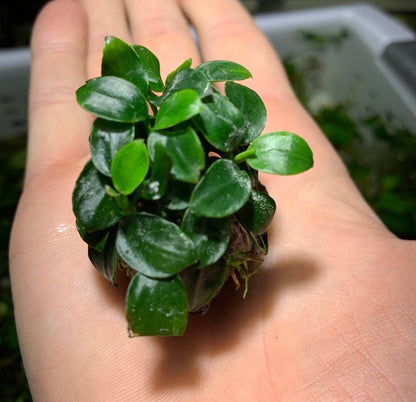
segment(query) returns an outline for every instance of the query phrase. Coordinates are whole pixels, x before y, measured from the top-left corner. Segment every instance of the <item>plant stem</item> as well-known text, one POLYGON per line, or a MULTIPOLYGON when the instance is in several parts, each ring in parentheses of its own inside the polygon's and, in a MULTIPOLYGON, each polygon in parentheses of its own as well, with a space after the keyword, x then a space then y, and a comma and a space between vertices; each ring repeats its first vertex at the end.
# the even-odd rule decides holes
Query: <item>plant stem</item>
POLYGON ((156 116, 158 111, 157 107, 151 103, 149 102, 151 109, 153 113, 153 116, 156 116))
POLYGON ((255 155, 256 153, 257 152, 253 149, 248 149, 238 154, 233 158, 233 162, 237 164, 241 163, 242 162, 255 155))

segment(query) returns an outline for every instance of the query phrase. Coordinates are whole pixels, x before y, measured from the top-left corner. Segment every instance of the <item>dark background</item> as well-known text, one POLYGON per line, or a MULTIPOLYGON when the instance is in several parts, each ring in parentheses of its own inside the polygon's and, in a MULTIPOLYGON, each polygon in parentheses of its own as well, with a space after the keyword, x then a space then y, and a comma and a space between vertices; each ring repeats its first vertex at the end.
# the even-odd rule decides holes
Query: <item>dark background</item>
POLYGON ((32 23, 41 8, 46 2, 45 0, 33 0, 29 1, 25 0, 2 0, 0 3, 0 47, 28 46, 32 23))

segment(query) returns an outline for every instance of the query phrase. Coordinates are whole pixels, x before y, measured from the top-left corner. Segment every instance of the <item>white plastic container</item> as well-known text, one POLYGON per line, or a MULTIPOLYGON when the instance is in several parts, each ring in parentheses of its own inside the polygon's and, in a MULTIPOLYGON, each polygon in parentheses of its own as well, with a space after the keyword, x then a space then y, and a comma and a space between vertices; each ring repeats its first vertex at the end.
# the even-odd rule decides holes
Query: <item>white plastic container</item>
MULTIPOLYGON (((302 63, 311 53, 317 55, 322 65, 322 70, 313 86, 311 97, 312 107, 318 107, 325 103, 334 104, 341 102, 351 102, 355 116, 360 117, 370 112, 378 114, 390 123, 415 131, 416 123, 416 81, 413 71, 412 56, 402 52, 394 45, 402 43, 412 46, 415 41, 414 33, 377 8, 366 4, 354 5, 260 15, 255 17, 258 26, 270 39, 281 57, 291 57, 302 63), (308 32, 317 32, 323 35, 335 35, 343 29, 348 30, 348 38, 338 46, 329 46, 325 49, 315 47, 301 39, 300 31, 308 32)), ((30 51, 26 48, 14 50, 0 50, 0 139, 24 133, 26 129, 27 119, 27 96, 30 62, 30 51)))
POLYGON ((29 77, 30 59, 30 51, 26 48, 9 50, 0 50, 0 139, 26 133, 27 117, 27 97, 29 77))
POLYGON ((270 15, 260 15, 256 19, 259 28, 267 35, 282 58, 290 58, 295 64, 302 66, 312 57, 320 63, 319 71, 311 82, 306 82, 310 106, 313 110, 323 106, 333 106, 340 103, 347 104, 353 118, 360 119, 377 114, 388 124, 407 129, 416 135, 416 42, 414 33, 374 6, 359 4, 346 6, 288 12, 270 15), (346 32, 346 38, 334 43, 304 40, 304 34, 313 33, 323 38, 340 37, 342 32, 346 32))

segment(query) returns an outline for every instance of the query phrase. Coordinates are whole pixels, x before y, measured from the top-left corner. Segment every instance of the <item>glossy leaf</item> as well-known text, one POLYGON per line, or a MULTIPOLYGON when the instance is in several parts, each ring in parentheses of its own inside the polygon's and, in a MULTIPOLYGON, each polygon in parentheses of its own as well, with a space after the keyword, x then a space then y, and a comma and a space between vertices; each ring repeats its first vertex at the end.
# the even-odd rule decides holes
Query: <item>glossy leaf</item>
POLYGON ((171 82, 177 73, 182 70, 186 69, 187 70, 191 70, 192 60, 193 59, 189 58, 182 63, 174 70, 170 73, 168 75, 166 78, 166 85, 170 85, 171 82))
POLYGON ((151 89, 156 92, 163 91, 164 87, 160 74, 160 64, 157 58, 150 50, 143 46, 137 45, 132 45, 132 47, 136 53, 143 67, 143 73, 147 75, 148 82, 151 89))
POLYGON ((98 171, 106 176, 111 177, 111 163, 116 153, 126 144, 134 140, 135 131, 133 125, 124 123, 113 122, 102 119, 96 119, 93 124, 90 139, 91 157, 94 164, 98 171))
POLYGON ((124 194, 117 191, 110 186, 106 184, 106 191, 109 196, 113 198, 122 210, 124 213, 124 215, 128 215, 136 212, 135 204, 134 204, 133 200, 129 200, 128 196, 124 194))
POLYGON ((192 60, 188 59, 167 76, 165 86, 161 78, 159 60, 149 49, 139 45, 129 45, 116 37, 107 37, 104 44, 101 77, 88 80, 76 93, 78 103, 96 117, 90 136, 91 160, 86 164, 75 185, 72 201, 78 231, 88 245, 88 255, 95 268, 115 284, 120 266, 132 275, 126 297, 126 312, 130 335, 181 335, 185 332, 188 312, 202 313, 222 287, 231 269, 237 266, 242 279, 246 280, 255 270, 245 264, 245 257, 253 261, 267 252, 267 228, 277 207, 258 181, 258 169, 269 173, 290 174, 298 173, 313 166, 312 153, 304 140, 289 132, 271 133, 260 136, 265 126, 266 112, 264 104, 254 91, 233 81, 251 78, 250 71, 237 63, 221 60, 210 61, 191 69, 192 60), (248 239, 242 250, 233 225, 248 239), (225 96, 215 87, 214 82, 225 82, 225 96))
POLYGON ((187 68, 182 68, 174 74, 172 78, 167 82, 165 90, 161 97, 153 100, 152 101, 155 105, 159 106, 168 98, 173 94, 181 90, 186 89, 192 89, 198 94, 201 99, 211 94, 213 90, 211 85, 205 75, 200 72, 193 69, 187 68))
POLYGON ((110 76, 92 78, 76 91, 77 101, 83 108, 94 115, 108 120, 129 123, 133 123, 145 120, 148 116, 148 109, 145 97, 135 85, 128 81, 118 77, 110 76))
POLYGON ((172 161, 164 145, 157 143, 154 145, 150 175, 144 182, 140 193, 142 197, 146 199, 157 200, 161 198, 165 192, 165 190, 169 181, 169 176, 172 166, 172 161))
POLYGON ((118 38, 111 36, 106 36, 104 43, 101 70, 102 76, 114 76, 122 78, 131 82, 137 86, 142 94, 146 97, 148 90, 147 74, 145 68, 134 49, 130 45, 118 38))
POLYGON ((225 94, 230 100, 241 112, 244 116, 245 120, 245 134, 243 138, 243 143, 247 144, 251 142, 260 135, 264 128, 266 121, 266 109, 263 102, 256 92, 245 86, 231 82, 227 82, 225 86, 225 94))
POLYGON ((197 270, 192 268, 186 270, 180 273, 180 276, 185 286, 188 298, 188 310, 191 312, 197 312, 204 309, 221 288, 225 282, 227 271, 227 266, 224 260, 221 260, 214 264, 197 270))
POLYGON ((169 182, 163 198, 161 200, 163 204, 167 209, 175 211, 180 211, 185 209, 188 207, 191 194, 194 188, 194 185, 184 182, 180 182, 173 180, 169 181, 169 182))
POLYGON ((251 73, 244 67, 234 62, 225 60, 212 60, 214 61, 209 61, 200 65, 195 69, 204 73, 211 82, 229 81, 244 80, 248 78, 252 77, 251 73))
POLYGON ((189 119, 198 114, 203 110, 204 106, 197 93, 191 89, 184 89, 174 93, 163 102, 156 117, 154 130, 162 130, 176 125, 189 119))
POLYGON ((116 243, 117 250, 123 259, 127 263, 134 269, 144 275, 155 278, 165 278, 174 275, 183 269, 195 263, 197 258, 193 243, 185 233, 175 224, 156 215, 143 212, 127 217, 120 223, 116 243))
POLYGON ((101 175, 95 168, 92 161, 88 161, 76 182, 72 197, 74 214, 81 225, 88 231, 99 231, 110 227, 117 223, 124 214, 114 199, 108 196, 105 189, 106 183, 105 176, 101 175))
POLYGON ((120 149, 115 156, 111 164, 111 174, 114 186, 120 192, 126 195, 131 194, 143 181, 146 176, 149 169, 149 159, 146 146, 143 140, 139 139, 127 144, 120 149))
POLYGON ((129 326, 130 336, 153 336, 157 335, 162 336, 179 336, 184 334, 187 323, 187 297, 185 288, 181 280, 176 275, 172 278, 161 280, 152 279, 138 273, 131 280, 128 287, 126 299, 126 315, 129 326))
POLYGON ((244 137, 244 127, 245 121, 243 116, 239 110, 225 97, 216 93, 212 98, 212 102, 204 103, 204 110, 199 114, 195 120, 198 127, 202 132, 207 141, 216 148, 221 151, 230 152, 240 145, 245 142, 244 137))
POLYGON ((113 283, 115 286, 117 281, 118 266, 118 262, 119 256, 115 247, 115 232, 109 234, 108 239, 105 244, 102 250, 98 250, 90 246, 88 249, 88 255, 90 260, 96 269, 107 279, 113 283))
POLYGON ((230 239, 230 227, 228 218, 208 218, 196 215, 188 210, 185 215, 182 221, 181 228, 193 242, 198 256, 199 263, 199 267, 210 265, 218 261, 222 256, 226 250, 230 239))
POLYGON ((79 234, 82 239, 91 247, 99 251, 102 251, 107 241, 109 234, 108 229, 96 231, 87 231, 80 221, 76 220, 76 227, 79 234))
POLYGON ((253 234, 260 234, 264 233, 272 220, 276 209, 276 205, 273 199, 268 194, 258 191, 252 190, 248 202, 237 212, 237 216, 247 229, 248 228, 253 234))
POLYGON ((163 144, 172 161, 172 166, 171 173, 176 180, 192 183, 196 183, 199 179, 201 170, 205 168, 205 152, 198 136, 193 129, 188 129, 188 130, 180 134, 169 136, 154 132, 149 135, 148 142, 149 151, 152 155, 152 150, 156 144, 163 144))
POLYGON ((238 211, 247 201, 251 192, 251 181, 247 173, 239 168, 236 164, 229 160, 225 159, 219 159, 210 166, 205 173, 196 186, 192 194, 189 207, 195 214, 207 217, 220 218, 228 216, 238 211))
POLYGON ((268 173, 284 175, 296 174, 307 170, 313 166, 313 157, 312 152, 305 140, 293 133, 281 131, 265 134, 255 139, 252 144, 248 147, 248 151, 256 151, 253 155, 247 159, 247 163, 253 168, 268 173))

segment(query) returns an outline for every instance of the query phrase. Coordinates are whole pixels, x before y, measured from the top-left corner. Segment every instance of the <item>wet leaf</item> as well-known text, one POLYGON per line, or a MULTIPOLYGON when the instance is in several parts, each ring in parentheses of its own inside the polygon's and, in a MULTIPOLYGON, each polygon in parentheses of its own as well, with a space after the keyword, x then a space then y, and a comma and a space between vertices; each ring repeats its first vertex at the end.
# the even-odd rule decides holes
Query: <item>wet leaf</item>
POLYGON ((127 263, 135 270, 147 276, 155 278, 166 278, 174 275, 183 269, 195 263, 197 258, 193 242, 189 238, 177 225, 156 215, 143 212, 125 218, 120 224, 116 241, 116 246, 119 253, 123 260, 127 263))
POLYGON ((90 136, 90 141, 91 157, 94 164, 98 171, 106 176, 111 177, 111 163, 116 153, 126 144, 134 140, 135 131, 133 125, 124 123, 113 122, 102 119, 95 119, 90 136))
POLYGON ((174 70, 170 73, 168 75, 166 79, 166 85, 172 88, 172 86, 171 82, 176 75, 177 75, 179 71, 184 70, 191 70, 192 60, 193 59, 189 58, 182 63, 174 70))
POLYGON ((118 77, 110 76, 92 78, 76 91, 77 101, 81 107, 94 115, 108 120, 129 123, 133 123, 145 120, 148 116, 148 110, 146 100, 140 91, 137 86, 128 81, 118 77))
POLYGON ((214 61, 209 61, 202 64, 197 67, 196 70, 204 73, 211 82, 231 81, 242 80, 252 77, 251 73, 244 67, 234 62, 225 60, 212 60, 214 61))
POLYGON ((131 194, 143 181, 146 176, 149 169, 149 159, 146 146, 143 140, 139 139, 127 144, 120 149, 115 156, 111 164, 111 174, 114 185, 117 191, 126 195, 131 194))
POLYGON ((307 170, 313 166, 313 157, 312 152, 308 145, 304 139, 292 133, 282 131, 265 134, 255 139, 252 144, 248 147, 248 151, 256 151, 253 155, 247 159, 247 163, 253 168, 263 172, 282 175, 287 175, 300 173, 307 170))
POLYGON ((74 213, 77 219, 87 231, 97 231, 111 227, 123 216, 123 212, 114 199, 108 196, 105 188, 106 184, 106 178, 97 171, 90 160, 84 168, 77 180, 72 197, 74 213))
POLYGON ((238 211, 247 201, 251 192, 251 182, 248 174, 231 161, 226 159, 219 159, 210 166, 205 173, 196 186, 192 194, 189 207, 191 211, 198 215, 215 218, 220 218, 228 216, 238 211))
POLYGON ((81 238, 91 247, 99 251, 102 251, 107 241, 109 234, 108 229, 101 230, 97 231, 87 231, 80 221, 76 220, 76 226, 77 230, 81 238))
POLYGON ((212 96, 212 101, 204 103, 204 109, 195 119, 196 124, 201 131, 208 142, 220 151, 228 152, 233 150, 240 145, 245 142, 244 137, 244 127, 245 121, 243 116, 239 110, 234 105, 234 104, 225 97, 217 93, 212 96))
POLYGON ((136 53, 143 67, 143 73, 147 75, 148 80, 150 88, 154 91, 158 92, 163 91, 164 87, 160 74, 160 65, 159 61, 155 55, 148 49, 143 46, 137 45, 132 45, 132 47, 136 53))
POLYGON ((156 117, 154 129, 156 131, 169 128, 185 121, 198 114, 203 110, 204 106, 197 93, 191 89, 184 89, 174 93, 163 102, 156 117))
POLYGON ((152 161, 150 175, 144 182, 140 193, 142 197, 146 199, 157 200, 162 197, 169 182, 169 176, 172 166, 172 161, 164 145, 156 142, 153 149, 152 161))
POLYGON ((188 299, 188 308, 190 312, 197 312, 205 307, 219 291, 225 282, 227 271, 227 266, 224 260, 221 260, 214 264, 205 267, 201 269, 196 269, 190 268, 180 273, 180 276, 186 288, 188 299))
POLYGON ((154 132, 150 134, 148 141, 149 152, 152 154, 152 150, 156 144, 162 144, 165 148, 172 161, 172 166, 171 173, 176 180, 192 183, 196 183, 199 179, 201 170, 205 168, 205 153, 198 136, 193 129, 189 128, 188 130, 176 135, 165 135, 154 132))
POLYGON ((194 185, 184 182, 180 182, 175 180, 171 180, 168 184, 165 194, 161 201, 166 208, 170 210, 176 211, 180 211, 185 209, 188 207, 191 194, 194 188, 194 185))
POLYGON ((213 264, 219 260, 226 250, 230 239, 230 226, 228 218, 208 218, 196 215, 188 210, 185 215, 182 221, 181 228, 193 242, 197 253, 199 262, 198 266, 201 267, 213 264))
POLYGON ((187 297, 185 288, 181 280, 176 276, 164 280, 152 279, 138 273, 131 280, 127 291, 126 302, 126 316, 128 321, 130 334, 132 336, 152 336, 156 335, 163 336, 179 336, 184 334, 187 323, 187 297))
POLYGON ((173 94, 181 90, 186 89, 192 89, 198 94, 201 99, 211 94, 213 89, 210 83, 204 74, 196 70, 180 66, 178 71, 174 72, 172 78, 168 80, 166 86, 165 90, 162 95, 158 98, 152 99, 152 103, 159 106, 168 98, 173 94))
POLYGON ((115 231, 112 231, 109 235, 107 240, 102 250, 98 250, 90 246, 89 245, 88 251, 88 255, 90 260, 96 269, 107 279, 112 282, 113 285, 116 285, 117 280, 118 266, 118 260, 119 256, 115 247, 115 231))
POLYGON ((102 76, 114 76, 122 78, 129 81, 137 86, 142 94, 146 96, 148 88, 148 76, 146 67, 143 64, 134 49, 130 45, 118 38, 111 36, 107 36, 104 41, 103 54, 101 69, 102 76))
POLYGON ((260 234, 264 233, 272 220, 276 209, 276 205, 273 199, 268 194, 253 190, 248 201, 237 213, 237 215, 246 228, 248 228, 253 234, 260 234))
POLYGON ((264 128, 266 121, 266 109, 263 102, 256 92, 242 85, 231 82, 227 82, 225 86, 225 94, 230 100, 240 111, 244 115, 245 121, 245 134, 242 141, 245 145, 251 142, 260 135, 264 128))

